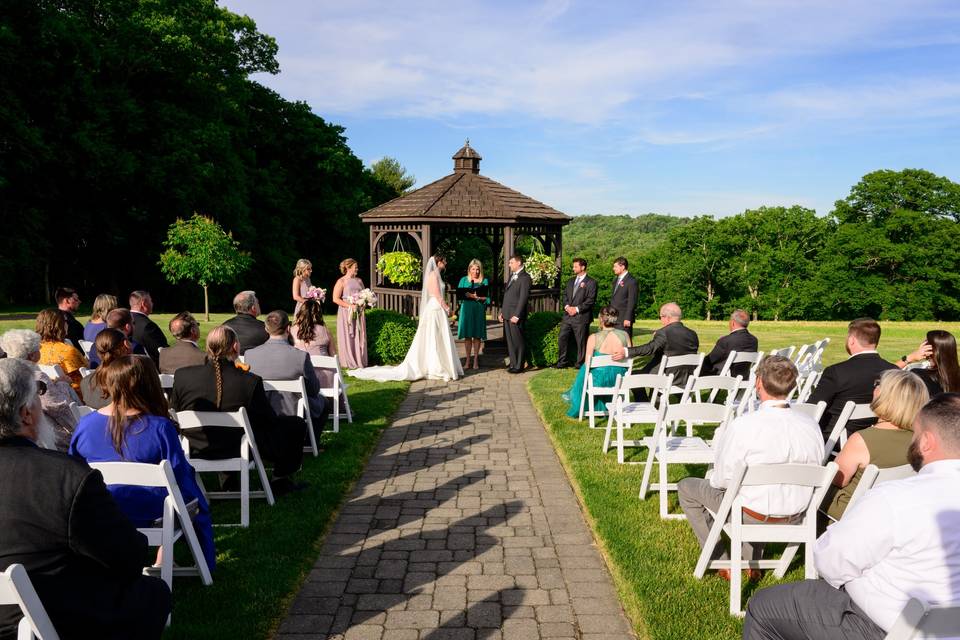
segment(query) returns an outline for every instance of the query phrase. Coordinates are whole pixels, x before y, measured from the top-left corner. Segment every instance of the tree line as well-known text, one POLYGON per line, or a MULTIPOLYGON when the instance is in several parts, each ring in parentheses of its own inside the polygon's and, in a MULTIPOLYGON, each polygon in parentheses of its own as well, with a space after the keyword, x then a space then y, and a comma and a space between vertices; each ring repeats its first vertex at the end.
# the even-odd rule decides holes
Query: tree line
POLYGON ((637 218, 592 216, 576 218, 565 233, 565 263, 580 254, 592 262, 591 272, 600 282, 599 301, 609 300, 612 262, 619 254, 627 257, 640 285, 638 309, 643 317, 656 317, 660 304, 677 300, 687 317, 713 319, 724 317, 736 308, 744 308, 757 320, 829 320, 868 316, 888 320, 960 320, 960 184, 924 170, 909 169, 900 171, 882 170, 865 175, 827 217, 818 217, 813 210, 802 207, 762 207, 720 219, 709 216, 668 220, 653 214, 637 218))

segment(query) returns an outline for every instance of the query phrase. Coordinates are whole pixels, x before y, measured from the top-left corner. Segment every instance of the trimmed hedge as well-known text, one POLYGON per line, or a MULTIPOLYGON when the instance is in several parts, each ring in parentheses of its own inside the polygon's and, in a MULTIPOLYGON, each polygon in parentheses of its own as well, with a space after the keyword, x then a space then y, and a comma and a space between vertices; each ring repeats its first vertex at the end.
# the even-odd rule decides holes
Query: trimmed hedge
POLYGON ((559 333, 562 314, 558 312, 537 312, 529 315, 525 324, 524 333, 527 352, 527 359, 530 364, 537 367, 548 367, 557 362, 559 355, 559 333))
POLYGON ((368 350, 368 365, 392 365, 401 362, 405 357, 416 334, 417 324, 414 320, 402 314, 392 311, 380 309, 372 309, 366 312, 366 323, 368 350))

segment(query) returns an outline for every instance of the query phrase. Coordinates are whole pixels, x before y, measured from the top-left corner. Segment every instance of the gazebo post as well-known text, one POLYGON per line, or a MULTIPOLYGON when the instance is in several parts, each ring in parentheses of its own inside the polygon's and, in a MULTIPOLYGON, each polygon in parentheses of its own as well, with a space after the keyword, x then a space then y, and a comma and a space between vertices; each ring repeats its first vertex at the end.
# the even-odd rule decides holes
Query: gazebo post
POLYGON ((504 264, 503 279, 504 283, 508 281, 511 275, 508 262, 514 251, 514 227, 511 225, 507 225, 504 229, 503 252, 504 264))

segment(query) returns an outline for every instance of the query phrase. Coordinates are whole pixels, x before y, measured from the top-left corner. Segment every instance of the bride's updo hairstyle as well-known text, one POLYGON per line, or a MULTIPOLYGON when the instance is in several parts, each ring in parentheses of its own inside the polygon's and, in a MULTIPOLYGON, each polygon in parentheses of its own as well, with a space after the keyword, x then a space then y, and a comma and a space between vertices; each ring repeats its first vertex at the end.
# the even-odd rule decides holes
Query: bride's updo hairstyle
POLYGON ((448 261, 447 255, 442 252, 437 252, 433 254, 434 263, 438 264, 442 263, 445 265, 448 261))
POLYGON ((221 368, 223 359, 231 362, 235 359, 239 351, 239 342, 236 332, 228 326, 222 325, 211 330, 207 337, 206 344, 206 351, 209 361, 213 364, 216 382, 216 407, 218 411, 221 405, 223 381, 221 368))
POLYGON ((347 258, 340 263, 339 268, 341 273, 345 275, 350 268, 355 265, 358 264, 356 260, 351 258, 347 258))

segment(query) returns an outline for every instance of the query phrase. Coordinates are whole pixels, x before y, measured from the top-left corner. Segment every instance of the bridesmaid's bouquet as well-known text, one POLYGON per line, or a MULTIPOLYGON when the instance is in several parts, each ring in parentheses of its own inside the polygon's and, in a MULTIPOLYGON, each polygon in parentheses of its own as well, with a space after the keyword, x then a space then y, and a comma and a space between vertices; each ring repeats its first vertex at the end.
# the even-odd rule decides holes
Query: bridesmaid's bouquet
POLYGON ((304 297, 304 298, 309 299, 314 299, 321 303, 325 302, 326 290, 318 287, 311 286, 308 290, 304 297))
POLYGON ((351 295, 346 298, 350 304, 355 305, 355 309, 353 313, 353 318, 356 319, 359 315, 363 314, 366 309, 375 307, 377 302, 377 296, 370 288, 365 288, 355 294, 351 295))

